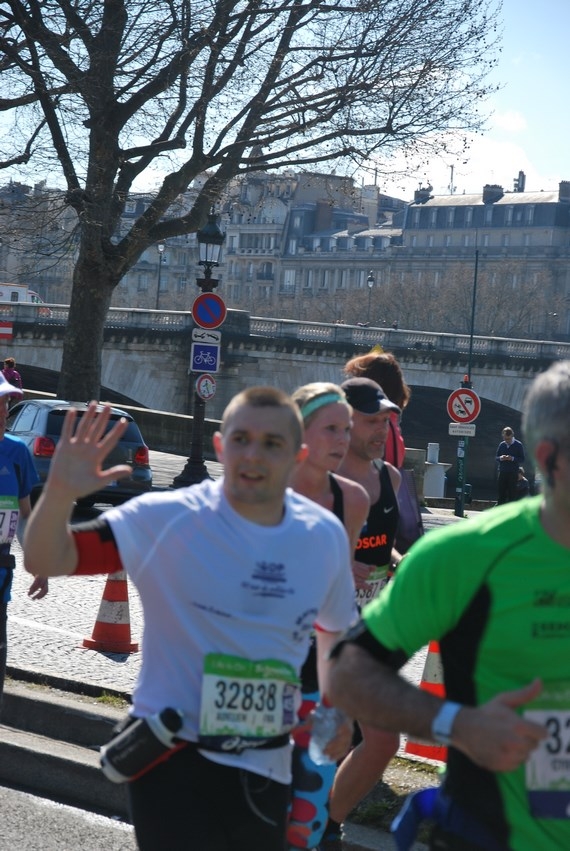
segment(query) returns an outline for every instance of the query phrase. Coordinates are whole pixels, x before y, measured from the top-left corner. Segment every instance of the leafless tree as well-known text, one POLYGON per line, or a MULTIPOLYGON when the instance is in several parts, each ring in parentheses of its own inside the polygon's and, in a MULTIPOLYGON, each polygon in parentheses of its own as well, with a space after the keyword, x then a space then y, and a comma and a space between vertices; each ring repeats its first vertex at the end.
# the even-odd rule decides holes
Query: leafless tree
POLYGON ((237 174, 286 166, 336 163, 345 171, 398 150, 418 151, 424 145, 444 145, 442 133, 471 131, 481 126, 480 106, 489 90, 485 77, 495 55, 498 0, 262 0, 5 0, 0 7, 0 63, 5 134, 0 141, 0 165, 64 180, 67 202, 77 216, 77 257, 58 394, 74 398, 98 397, 104 323, 114 288, 149 245, 199 228, 230 179, 237 174), (126 233, 117 236, 120 218, 131 189, 155 181, 154 200, 126 233), (196 197, 190 209, 173 215, 172 204, 196 180, 196 197))
POLYGON ((428 330, 463 334, 470 332, 473 317, 474 334, 527 338, 553 332, 556 327, 556 318, 563 313, 563 289, 558 285, 556 267, 548 268, 543 264, 538 268, 532 268, 527 259, 504 259, 487 261, 482 257, 479 262, 476 282, 474 261, 447 261, 437 277, 429 266, 420 273, 418 269, 397 271, 391 275, 390 281, 381 288, 382 312, 388 316, 393 315, 401 328, 428 330), (473 294, 475 288, 475 311, 473 315, 473 294))

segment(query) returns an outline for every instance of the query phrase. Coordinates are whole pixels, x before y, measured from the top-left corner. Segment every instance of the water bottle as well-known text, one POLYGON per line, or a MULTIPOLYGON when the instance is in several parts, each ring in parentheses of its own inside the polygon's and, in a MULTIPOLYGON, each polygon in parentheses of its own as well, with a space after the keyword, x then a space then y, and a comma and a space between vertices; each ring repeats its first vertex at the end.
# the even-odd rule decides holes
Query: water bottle
POLYGON ((107 778, 116 783, 120 783, 134 779, 147 771, 169 751, 177 745, 176 733, 180 730, 183 722, 183 714, 173 708, 166 708, 161 712, 143 719, 138 719, 129 725, 100 750, 100 759, 101 767, 107 778))
POLYGON ((311 714, 312 725, 308 751, 310 759, 317 765, 327 765, 334 764, 335 760, 331 759, 324 751, 329 742, 333 739, 341 725, 345 722, 347 717, 344 712, 330 705, 325 697, 311 714))

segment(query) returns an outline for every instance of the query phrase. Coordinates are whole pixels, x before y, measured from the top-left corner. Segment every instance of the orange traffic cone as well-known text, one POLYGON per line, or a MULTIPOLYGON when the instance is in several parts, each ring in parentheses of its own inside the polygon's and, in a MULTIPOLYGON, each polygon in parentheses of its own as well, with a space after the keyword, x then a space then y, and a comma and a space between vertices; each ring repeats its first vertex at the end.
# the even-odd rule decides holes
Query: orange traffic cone
POLYGON ((138 643, 131 642, 131 638, 127 579, 124 571, 109 574, 107 579, 96 623, 91 638, 84 638, 82 643, 84 647, 105 652, 129 653, 138 651, 138 643))
MULTIPOLYGON (((440 697, 445 699, 445 692, 442 666, 438 642, 430 641, 428 648, 428 652, 419 688, 428 691, 440 697)), ((447 761, 447 747, 431 743, 413 741, 408 739, 405 748, 406 753, 443 762, 447 761)))

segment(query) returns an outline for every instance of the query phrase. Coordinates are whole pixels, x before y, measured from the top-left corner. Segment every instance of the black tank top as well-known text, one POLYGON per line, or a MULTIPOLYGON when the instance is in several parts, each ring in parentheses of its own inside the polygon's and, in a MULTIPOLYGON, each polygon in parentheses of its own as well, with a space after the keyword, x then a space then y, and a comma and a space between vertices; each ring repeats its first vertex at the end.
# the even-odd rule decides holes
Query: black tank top
POLYGON ((333 498, 333 502, 332 513, 344 524, 344 516, 343 493, 341 488, 334 474, 329 472, 329 482, 333 498))
POLYGON ((376 503, 370 506, 368 517, 359 537, 355 553, 355 560, 373 566, 381 566, 388 565, 391 560, 391 553, 394 543, 399 517, 399 510, 398 503, 387 467, 383 462, 375 462, 379 468, 380 484, 380 498, 376 503))

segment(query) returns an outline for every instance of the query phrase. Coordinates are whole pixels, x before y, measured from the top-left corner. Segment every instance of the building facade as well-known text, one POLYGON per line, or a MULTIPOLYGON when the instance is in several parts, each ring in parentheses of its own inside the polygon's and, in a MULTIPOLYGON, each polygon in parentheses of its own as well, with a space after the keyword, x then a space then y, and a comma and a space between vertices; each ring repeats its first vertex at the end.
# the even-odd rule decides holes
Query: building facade
MULTIPOLYGON (((497 185, 485 185, 480 193, 434 196, 430 186, 417 189, 411 203, 381 194, 377 186, 357 186, 351 178, 290 170, 279 173, 259 171, 233 179, 219 205, 221 225, 226 234, 220 275, 220 291, 229 307, 248 310, 252 315, 464 333, 472 327, 477 334, 570 340, 570 181, 562 181, 555 191, 526 191, 524 174, 520 172, 511 191, 497 185)), ((0 274, 7 280, 29 284, 47 301, 69 301, 75 247, 72 213, 62 205, 62 195, 40 185, 32 188, 11 185, 0 190, 0 220, 3 236, 0 248, 0 274)), ((148 248, 116 289, 113 306, 188 311, 197 293, 196 278, 201 276, 194 233, 148 248)), ((128 229, 152 198, 142 194, 129 198, 120 229, 128 229)), ((177 201, 181 209, 190 209, 194 196, 191 190, 177 201)))

